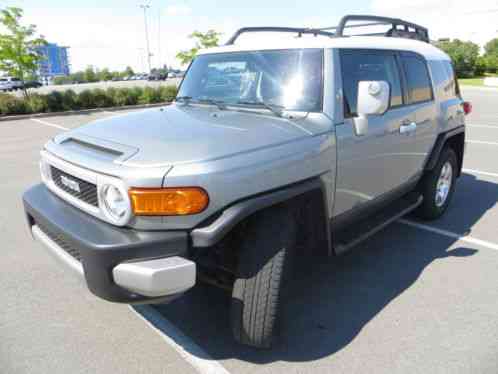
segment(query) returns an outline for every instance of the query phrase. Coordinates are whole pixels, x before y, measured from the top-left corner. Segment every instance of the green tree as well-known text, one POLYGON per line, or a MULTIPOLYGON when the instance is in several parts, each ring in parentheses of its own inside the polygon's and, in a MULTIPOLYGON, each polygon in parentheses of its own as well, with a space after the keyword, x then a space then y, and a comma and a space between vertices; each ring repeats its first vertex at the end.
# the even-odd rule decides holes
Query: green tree
POLYGON ((112 80, 113 76, 113 75, 109 70, 108 68, 104 68, 98 72, 98 80, 101 81, 108 81, 112 80))
POLYGON ((484 57, 487 71, 494 73, 498 72, 498 38, 494 38, 485 45, 485 52, 484 57))
POLYGON ((124 72, 124 77, 128 76, 129 77, 135 75, 135 73, 133 69, 129 66, 127 66, 124 72))
POLYGON ((475 75, 479 56, 479 46, 476 44, 469 41, 465 42, 458 39, 455 39, 450 41, 444 41, 438 42, 437 46, 447 53, 452 59, 458 77, 471 77, 475 75))
MULTIPOLYGON (((23 15, 22 9, 14 7, 8 7, 0 11, 0 24, 7 33, 0 34, 0 70, 7 72, 11 76, 19 78, 22 82, 37 69, 38 64, 44 57, 38 52, 38 48, 46 44, 45 39, 41 36, 37 36, 35 25, 21 26, 21 19, 23 15)), ((23 88, 25 98, 29 98, 27 89, 23 88)))
POLYGON ((98 81, 97 74, 93 66, 89 65, 85 70, 83 73, 83 80, 86 82, 96 82, 98 81))
POLYGON ((197 54, 200 49, 215 47, 219 45, 219 39, 222 34, 213 30, 209 30, 204 33, 197 31, 195 31, 188 37, 196 40, 195 46, 189 50, 179 52, 176 56, 184 65, 190 63, 197 54))

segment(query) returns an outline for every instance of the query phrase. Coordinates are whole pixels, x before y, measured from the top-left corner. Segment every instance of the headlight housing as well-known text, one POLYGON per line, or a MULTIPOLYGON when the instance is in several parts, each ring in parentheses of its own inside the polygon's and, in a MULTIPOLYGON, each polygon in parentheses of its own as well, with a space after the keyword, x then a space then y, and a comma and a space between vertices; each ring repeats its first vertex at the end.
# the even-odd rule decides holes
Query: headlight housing
POLYGON ((124 225, 129 221, 131 214, 130 203, 127 192, 120 186, 110 183, 106 183, 100 186, 100 192, 99 192, 102 211, 111 222, 117 225, 124 225))

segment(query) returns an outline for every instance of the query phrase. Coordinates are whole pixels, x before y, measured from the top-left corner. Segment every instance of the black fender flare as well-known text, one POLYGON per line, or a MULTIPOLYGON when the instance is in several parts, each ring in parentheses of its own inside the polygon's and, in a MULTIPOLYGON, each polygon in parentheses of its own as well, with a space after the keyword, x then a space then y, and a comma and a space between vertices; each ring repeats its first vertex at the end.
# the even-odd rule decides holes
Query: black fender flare
MULTIPOLYGON (((218 214, 216 218, 207 225, 202 227, 196 228, 191 231, 191 239, 193 247, 209 247, 214 245, 224 237, 228 233, 240 222, 249 216, 256 212, 274 205, 288 201, 293 198, 308 192, 315 190, 320 190, 326 196, 325 186, 319 176, 311 179, 291 185, 287 186, 283 188, 256 195, 237 202, 222 210, 221 214, 218 214)), ((324 210, 328 201, 324 198, 324 210)))
POLYGON ((457 127, 446 132, 439 134, 437 138, 434 146, 427 160, 425 165, 424 170, 433 170, 437 163, 441 153, 445 145, 449 139, 455 136, 460 134, 465 133, 465 126, 464 125, 457 127))

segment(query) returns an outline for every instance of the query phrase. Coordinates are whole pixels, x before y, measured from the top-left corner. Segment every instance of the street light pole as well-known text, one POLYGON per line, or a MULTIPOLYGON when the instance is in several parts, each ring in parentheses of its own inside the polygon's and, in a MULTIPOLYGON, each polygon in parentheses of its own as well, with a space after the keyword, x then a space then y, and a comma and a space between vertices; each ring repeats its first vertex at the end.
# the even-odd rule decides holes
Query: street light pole
POLYGON ((161 10, 159 10, 158 13, 158 64, 157 64, 159 69, 163 68, 162 67, 161 65, 162 63, 161 43, 161 10))
POLYGON ((140 8, 142 8, 144 12, 144 17, 145 35, 146 41, 147 57, 149 73, 150 73, 151 69, 151 58, 150 49, 148 32, 147 21, 147 17, 146 12, 149 7, 150 9, 150 6, 145 4, 144 5, 140 5, 140 8))

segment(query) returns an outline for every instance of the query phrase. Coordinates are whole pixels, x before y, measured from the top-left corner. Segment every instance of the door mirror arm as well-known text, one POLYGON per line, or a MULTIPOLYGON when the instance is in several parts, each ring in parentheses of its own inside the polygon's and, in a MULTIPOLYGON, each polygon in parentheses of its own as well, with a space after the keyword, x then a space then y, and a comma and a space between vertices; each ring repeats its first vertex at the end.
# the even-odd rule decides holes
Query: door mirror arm
POLYGON ((356 136, 363 136, 367 134, 368 132, 368 116, 363 114, 358 114, 357 116, 353 118, 353 123, 354 131, 356 136))

